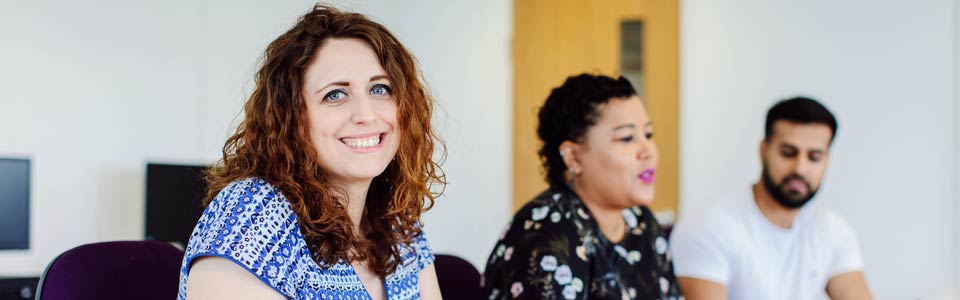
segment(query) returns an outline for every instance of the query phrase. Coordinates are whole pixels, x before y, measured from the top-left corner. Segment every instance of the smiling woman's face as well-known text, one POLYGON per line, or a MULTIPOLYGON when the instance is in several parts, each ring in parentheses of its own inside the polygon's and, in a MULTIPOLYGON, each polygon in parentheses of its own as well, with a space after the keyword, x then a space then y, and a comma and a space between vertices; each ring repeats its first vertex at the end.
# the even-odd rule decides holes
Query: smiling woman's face
POLYGON ((382 174, 397 152, 400 138, 397 123, 398 105, 392 94, 390 82, 371 47, 359 39, 329 39, 323 44, 305 73, 303 93, 306 104, 311 141, 316 149, 321 167, 336 180, 343 183, 371 179, 382 174))

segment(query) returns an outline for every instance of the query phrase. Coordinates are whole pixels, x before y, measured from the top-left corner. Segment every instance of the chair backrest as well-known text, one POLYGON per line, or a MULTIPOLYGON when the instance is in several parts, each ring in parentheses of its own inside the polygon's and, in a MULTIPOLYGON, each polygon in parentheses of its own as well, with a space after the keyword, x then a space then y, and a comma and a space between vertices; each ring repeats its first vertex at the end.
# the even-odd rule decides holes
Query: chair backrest
POLYGON ((439 254, 435 256, 435 266, 442 297, 445 299, 455 299, 470 300, 481 299, 481 294, 480 284, 481 276, 478 270, 469 262, 456 256, 439 254))
POLYGON ((97 299, 175 299, 178 291, 180 266, 184 255, 183 251, 165 242, 153 241, 118 241, 83 245, 64 252, 50 263, 38 283, 37 300, 51 300, 72 299, 76 300, 97 299))

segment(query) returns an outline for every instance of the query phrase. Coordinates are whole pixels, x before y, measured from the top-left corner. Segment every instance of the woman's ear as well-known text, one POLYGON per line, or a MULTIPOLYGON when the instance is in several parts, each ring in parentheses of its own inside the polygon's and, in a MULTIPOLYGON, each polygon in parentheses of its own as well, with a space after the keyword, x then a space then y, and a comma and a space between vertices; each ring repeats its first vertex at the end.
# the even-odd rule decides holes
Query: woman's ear
POLYGON ((579 157, 581 146, 571 141, 563 141, 558 148, 558 149, 565 165, 566 165, 568 172, 575 175, 580 173, 582 169, 580 165, 579 157))

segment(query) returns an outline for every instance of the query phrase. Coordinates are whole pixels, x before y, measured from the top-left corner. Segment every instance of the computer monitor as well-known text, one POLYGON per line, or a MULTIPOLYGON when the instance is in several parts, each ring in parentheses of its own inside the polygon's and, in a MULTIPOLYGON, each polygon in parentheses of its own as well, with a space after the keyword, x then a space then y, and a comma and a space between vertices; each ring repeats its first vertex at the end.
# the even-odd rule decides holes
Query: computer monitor
POLYGON ((24 250, 29 249, 29 217, 30 195, 30 159, 0 158, 0 250, 24 250))
POLYGON ((157 240, 178 243, 182 246, 186 246, 191 233, 203 212, 202 199, 207 189, 203 176, 206 166, 198 165, 187 165, 148 163, 146 171, 146 239, 157 240))

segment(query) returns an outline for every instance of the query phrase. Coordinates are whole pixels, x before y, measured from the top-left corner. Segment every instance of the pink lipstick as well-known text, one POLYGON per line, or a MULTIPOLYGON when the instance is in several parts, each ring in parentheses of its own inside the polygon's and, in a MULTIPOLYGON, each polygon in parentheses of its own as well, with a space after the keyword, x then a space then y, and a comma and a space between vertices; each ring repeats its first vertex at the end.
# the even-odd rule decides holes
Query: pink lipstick
POLYGON ((652 184, 655 180, 655 169, 651 168, 647 168, 649 169, 644 170, 638 177, 640 180, 647 184, 652 184))

